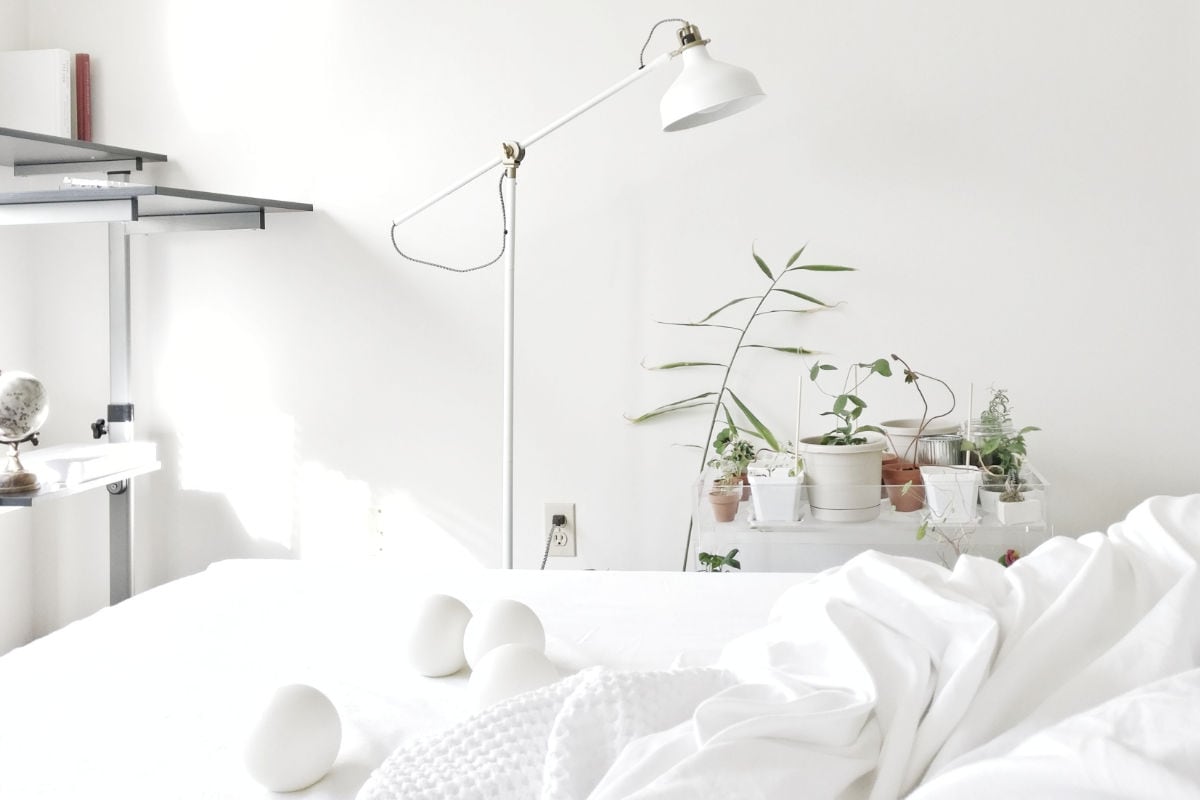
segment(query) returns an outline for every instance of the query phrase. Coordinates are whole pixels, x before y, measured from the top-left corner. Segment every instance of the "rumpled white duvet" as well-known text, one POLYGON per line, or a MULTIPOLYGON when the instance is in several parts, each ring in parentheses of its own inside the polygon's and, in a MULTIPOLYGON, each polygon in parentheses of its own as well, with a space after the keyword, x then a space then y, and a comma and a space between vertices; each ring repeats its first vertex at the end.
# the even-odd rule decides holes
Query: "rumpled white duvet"
POLYGON ((363 788, 360 798, 704 798, 1007 798, 1200 798, 1200 497, 1149 499, 1105 534, 1053 539, 1008 569, 995 562, 964 556, 952 572, 931 563, 869 553, 787 591, 764 628, 730 642, 715 667, 621 674, 597 667, 535 692, 511 699, 433 738, 412 742, 394 753, 363 788))

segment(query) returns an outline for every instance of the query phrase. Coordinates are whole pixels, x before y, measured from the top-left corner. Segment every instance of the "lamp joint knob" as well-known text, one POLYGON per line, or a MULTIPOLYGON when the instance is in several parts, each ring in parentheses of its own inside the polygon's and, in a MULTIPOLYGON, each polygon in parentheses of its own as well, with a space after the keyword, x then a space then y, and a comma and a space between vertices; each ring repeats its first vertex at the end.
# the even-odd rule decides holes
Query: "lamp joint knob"
POLYGON ((525 154, 525 150, 518 142, 512 141, 506 141, 501 144, 504 155, 503 165, 509 178, 515 179, 517 168, 521 163, 525 154))

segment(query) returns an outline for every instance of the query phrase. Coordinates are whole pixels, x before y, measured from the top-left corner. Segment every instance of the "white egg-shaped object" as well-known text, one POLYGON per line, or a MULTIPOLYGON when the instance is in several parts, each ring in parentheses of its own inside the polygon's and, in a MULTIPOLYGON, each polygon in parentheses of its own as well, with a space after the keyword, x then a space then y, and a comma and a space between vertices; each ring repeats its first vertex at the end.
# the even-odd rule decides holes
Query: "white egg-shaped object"
POLYGON ((492 649, 482 657, 474 669, 469 682, 469 693, 475 709, 483 709, 509 697, 553 683, 559 678, 557 670, 541 650, 525 644, 503 644, 492 649))
POLYGON ((494 648, 504 644, 524 644, 543 652, 545 647, 545 632, 540 619, 528 606, 518 601, 509 599, 498 599, 472 618, 466 628, 464 638, 464 651, 467 662, 474 669, 484 655, 494 648))
POLYGON ((434 594, 424 599, 417 611, 408 642, 408 655, 411 665, 422 675, 429 677, 440 677, 450 675, 462 669, 467 663, 464 651, 464 634, 472 615, 468 607, 458 599, 444 594, 434 594))
POLYGON ((291 792, 308 787, 320 780, 335 763, 341 743, 341 724, 338 712, 327 696, 312 686, 296 684, 279 687, 274 693, 253 725, 246 742, 244 756, 247 769, 253 779, 267 789, 276 792, 291 792))

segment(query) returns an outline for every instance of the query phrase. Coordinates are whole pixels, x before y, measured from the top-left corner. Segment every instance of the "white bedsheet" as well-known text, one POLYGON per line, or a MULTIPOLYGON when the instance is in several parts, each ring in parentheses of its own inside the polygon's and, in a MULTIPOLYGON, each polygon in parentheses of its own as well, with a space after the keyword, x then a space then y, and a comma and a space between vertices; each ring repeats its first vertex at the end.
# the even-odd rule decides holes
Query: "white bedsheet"
POLYGON ((538 723, 512 729, 510 715, 486 714, 460 724, 433 744, 415 742, 399 749, 364 788, 362 798, 540 798, 592 800, 691 798, 847 798, 945 800, 950 798, 1083 797, 1199 798, 1200 792, 1200 498, 1152 498, 1104 534, 1053 540, 1007 570, 991 560, 963 558, 952 573, 934 564, 868 553, 783 595, 766 626, 730 643, 709 697, 697 697, 686 719, 646 730, 619 752, 593 748, 580 736, 579 750, 546 745, 580 728, 578 699, 582 691, 591 718, 612 727, 653 681, 661 693, 695 697, 695 673, 640 673, 604 687, 560 686, 509 702, 538 723), (496 769, 509 752, 533 750, 544 762, 513 771, 496 769), (564 764, 596 781, 550 782, 564 764), (599 697, 614 710, 595 709, 599 697))
POLYGON ((315 786, 289 798, 353 798, 370 773, 398 744, 466 717, 465 675, 433 680, 416 676, 405 664, 404 645, 407 610, 429 591, 450 592, 474 606, 501 595, 527 601, 545 621, 549 655, 565 674, 598 664, 627 670, 668 667, 681 655, 698 662, 714 659, 725 640, 758 627, 781 592, 798 579, 795 575, 481 571, 448 576, 382 562, 341 566, 262 560, 222 562, 201 573, 138 595, 0 658, 0 798, 201 798, 210 799, 272 797, 246 777, 241 764, 241 739, 252 711, 281 683, 308 682, 330 695, 343 719, 343 745, 332 772, 315 786))

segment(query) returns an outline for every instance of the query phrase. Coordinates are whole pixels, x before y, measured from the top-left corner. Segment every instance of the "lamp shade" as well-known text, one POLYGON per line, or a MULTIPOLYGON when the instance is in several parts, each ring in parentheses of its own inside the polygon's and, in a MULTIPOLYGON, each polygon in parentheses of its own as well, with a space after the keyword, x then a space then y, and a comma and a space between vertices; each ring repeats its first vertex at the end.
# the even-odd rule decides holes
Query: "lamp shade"
POLYGON ((733 115, 760 102, 766 96, 755 76, 748 70, 715 60, 708 53, 706 45, 699 44, 684 49, 680 56, 683 62, 683 70, 664 95, 660 103, 663 131, 670 132, 692 128, 733 115))

